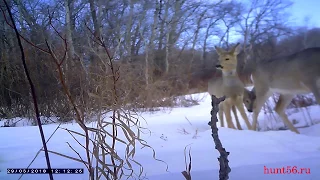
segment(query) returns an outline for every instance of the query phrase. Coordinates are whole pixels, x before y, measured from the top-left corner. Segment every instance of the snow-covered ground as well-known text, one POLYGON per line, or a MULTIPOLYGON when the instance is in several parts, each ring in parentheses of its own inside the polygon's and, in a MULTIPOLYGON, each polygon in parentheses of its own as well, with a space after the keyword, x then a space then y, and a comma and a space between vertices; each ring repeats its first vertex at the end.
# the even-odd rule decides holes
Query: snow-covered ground
MULTIPOLYGON (((230 180, 255 179, 299 179, 303 180, 320 179, 320 123, 320 106, 310 106, 307 111, 288 110, 289 119, 294 119, 299 122, 295 125, 302 134, 296 134, 288 130, 277 130, 284 125, 278 118, 276 114, 272 115, 260 113, 259 120, 261 131, 257 132, 246 130, 236 130, 225 128, 219 128, 219 135, 224 147, 230 152, 229 158, 231 170, 230 180), (281 168, 287 166, 310 169, 310 174, 265 174, 265 168, 281 168), (312 123, 307 118, 312 117, 313 126, 308 126, 312 123), (278 121, 272 120, 273 115, 278 121)), ((181 171, 185 171, 184 152, 185 146, 191 147, 192 161, 191 175, 193 180, 209 180, 218 179, 219 164, 217 160, 219 154, 214 145, 211 135, 211 129, 207 124, 210 119, 211 104, 210 96, 206 96, 200 105, 183 108, 175 108, 168 112, 145 113, 141 114, 148 124, 143 123, 150 130, 152 134, 142 134, 142 139, 146 140, 156 151, 156 157, 166 162, 169 168, 167 173, 165 163, 154 160, 150 149, 137 149, 135 157, 144 167, 144 171, 150 180, 184 180, 181 171)), ((42 145, 37 126, 16 127, 0 128, 0 180, 8 180, 18 179, 20 175, 14 174, 7 174, 7 168, 26 168, 42 145)), ((78 156, 71 150, 66 142, 74 146, 78 145, 66 130, 59 129, 47 144, 50 150, 76 157, 78 156)), ((56 155, 50 154, 52 168, 85 168, 82 164, 61 157, 56 155)), ((55 180, 71 179, 88 179, 87 173, 80 175, 54 175, 55 180)), ((46 168, 44 155, 42 151, 39 157, 33 162, 31 168, 46 168)), ((48 175, 26 174, 20 179, 37 180, 48 179, 48 175)), ((56 128, 57 124, 43 125, 43 127, 47 139, 56 128)), ((80 131, 80 127, 75 124, 65 124, 61 127, 80 131)), ((242 128, 247 128, 242 120, 242 128)), ((196 94, 195 96, 204 96, 204 94, 196 94)), ((252 115, 248 113, 250 120, 252 115)))

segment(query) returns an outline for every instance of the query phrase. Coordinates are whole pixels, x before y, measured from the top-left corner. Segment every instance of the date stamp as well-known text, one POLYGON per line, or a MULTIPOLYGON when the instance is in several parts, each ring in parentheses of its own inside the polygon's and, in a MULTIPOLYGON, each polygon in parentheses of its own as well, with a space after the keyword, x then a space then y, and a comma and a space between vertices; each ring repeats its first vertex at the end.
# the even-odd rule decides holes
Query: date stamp
POLYGON ((84 169, 82 168, 54 168, 50 169, 42 168, 7 168, 7 174, 49 174, 51 171, 53 175, 54 174, 82 174, 84 173, 84 169))
POLYGON ((276 168, 272 167, 268 167, 264 166, 264 174, 311 174, 310 168, 303 167, 291 166, 278 167, 276 168))

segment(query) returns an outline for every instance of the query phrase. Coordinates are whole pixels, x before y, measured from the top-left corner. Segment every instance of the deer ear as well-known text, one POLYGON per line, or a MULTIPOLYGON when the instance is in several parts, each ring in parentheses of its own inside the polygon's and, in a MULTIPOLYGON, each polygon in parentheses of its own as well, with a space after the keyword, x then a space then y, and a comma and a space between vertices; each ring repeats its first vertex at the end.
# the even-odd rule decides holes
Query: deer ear
POLYGON ((231 50, 230 52, 235 55, 238 55, 240 52, 240 43, 237 43, 231 50))
POLYGON ((218 54, 219 55, 220 55, 226 52, 225 50, 216 46, 215 47, 216 51, 218 54))

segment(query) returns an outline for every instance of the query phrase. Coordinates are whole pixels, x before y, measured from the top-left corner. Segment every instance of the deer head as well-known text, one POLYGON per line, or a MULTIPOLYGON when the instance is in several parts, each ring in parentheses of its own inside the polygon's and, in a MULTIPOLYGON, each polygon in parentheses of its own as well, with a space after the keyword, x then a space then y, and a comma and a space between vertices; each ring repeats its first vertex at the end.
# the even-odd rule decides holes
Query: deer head
POLYGON ((215 66, 223 71, 222 72, 228 73, 235 72, 235 71, 237 68, 237 62, 238 64, 237 56, 239 53, 240 43, 238 43, 234 46, 228 51, 225 50, 216 46, 215 47, 216 50, 218 54, 219 58, 219 63, 215 66))

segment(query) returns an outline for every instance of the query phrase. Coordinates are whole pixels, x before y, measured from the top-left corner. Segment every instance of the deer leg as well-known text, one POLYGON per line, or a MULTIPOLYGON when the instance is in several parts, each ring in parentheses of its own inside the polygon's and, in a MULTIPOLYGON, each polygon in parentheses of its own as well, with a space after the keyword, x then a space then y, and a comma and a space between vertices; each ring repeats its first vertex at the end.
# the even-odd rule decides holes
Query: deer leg
POLYGON ((224 122, 223 111, 224 113, 223 107, 223 103, 222 101, 219 105, 219 111, 218 112, 220 124, 221 127, 224 127, 224 122))
POLYGON ((239 111, 247 126, 248 130, 251 130, 252 128, 252 127, 249 121, 246 112, 245 114, 245 110, 243 104, 242 97, 240 98, 238 98, 236 104, 237 107, 239 111))
POLYGON ((296 134, 300 134, 299 132, 289 120, 286 114, 285 115, 285 110, 286 108, 290 103, 294 96, 295 95, 287 94, 289 95, 285 94, 286 95, 281 94, 275 108, 275 110, 282 119, 285 125, 292 131, 298 133, 296 134))
POLYGON ((223 101, 223 107, 226 118, 226 123, 227 121, 228 128, 231 128, 235 129, 235 127, 232 121, 231 112, 231 106, 229 102, 227 100, 226 102, 227 98, 224 103, 223 101))
POLYGON ((271 93, 267 91, 268 92, 261 93, 263 92, 258 91, 258 88, 256 88, 256 106, 254 107, 253 114, 253 119, 252 128, 255 132, 257 129, 257 124, 258 116, 264 104, 269 97, 270 97, 271 93))
POLYGON ((239 130, 242 130, 242 128, 240 124, 239 119, 237 115, 236 106, 234 105, 233 104, 231 108, 234 115, 236 121, 236 125, 239 130))
POLYGON ((309 87, 315 97, 316 100, 319 105, 320 105, 320 78, 317 79, 315 83, 311 83, 311 85, 309 87))
POLYGON ((318 104, 320 105, 320 89, 318 89, 318 90, 313 92, 313 94, 315 97, 318 104))

